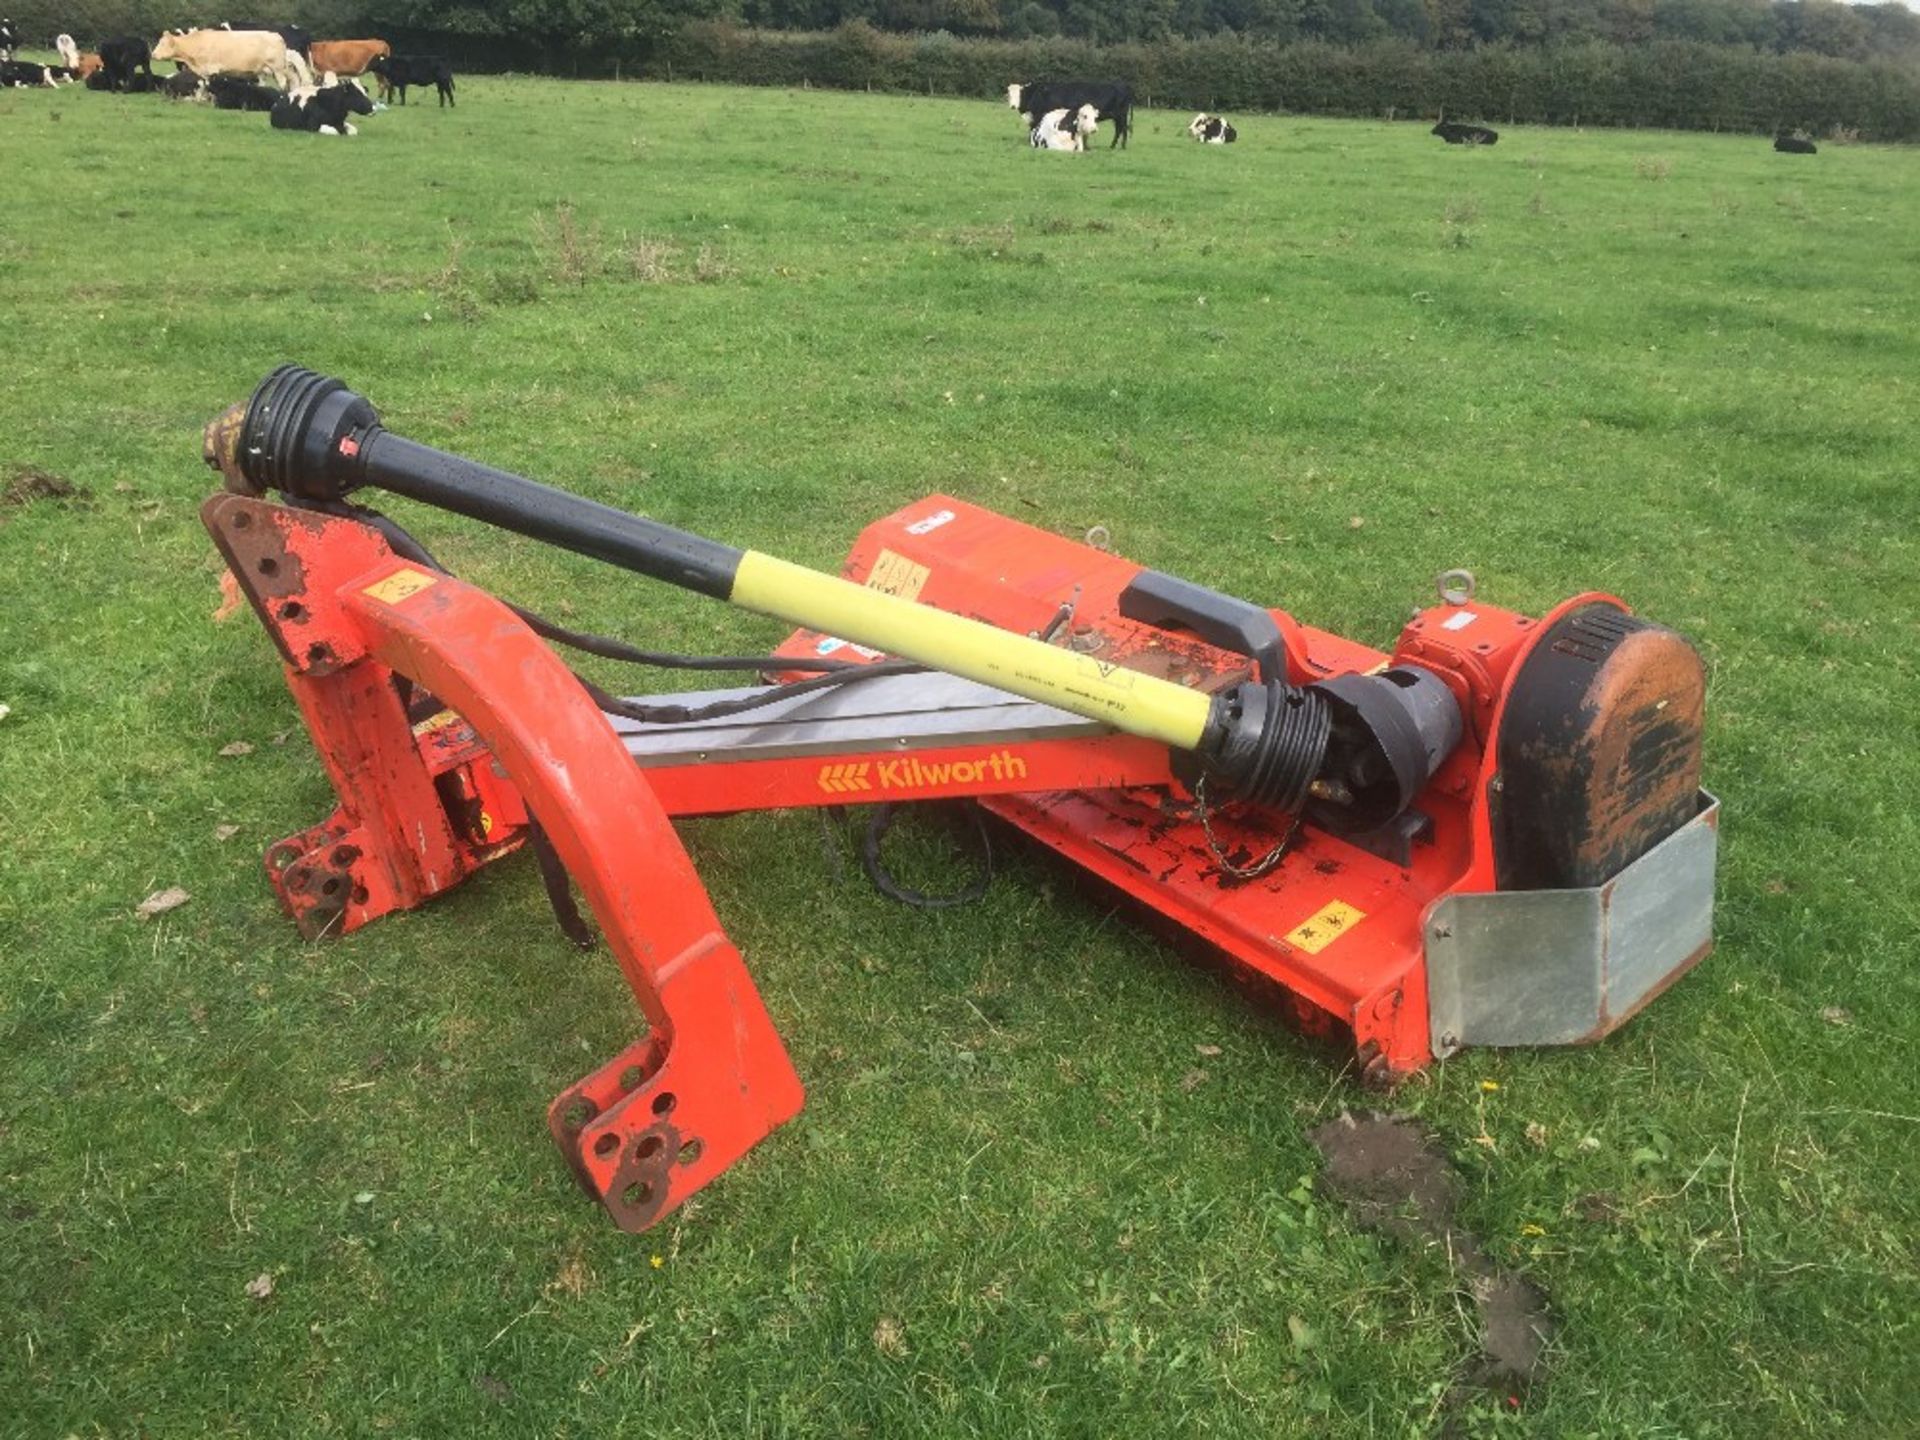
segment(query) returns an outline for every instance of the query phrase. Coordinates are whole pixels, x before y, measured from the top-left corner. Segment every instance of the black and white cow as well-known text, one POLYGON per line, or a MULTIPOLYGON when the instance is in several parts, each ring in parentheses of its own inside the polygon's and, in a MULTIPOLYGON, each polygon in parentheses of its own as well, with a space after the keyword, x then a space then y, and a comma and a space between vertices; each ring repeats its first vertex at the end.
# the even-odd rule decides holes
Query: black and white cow
POLYGON ((1497 132, 1487 127, 1440 121, 1430 133, 1443 139, 1446 143, 1456 145, 1494 145, 1499 137, 1497 132))
POLYGON ((283 96, 282 91, 236 75, 216 75, 207 80, 207 91, 216 109, 269 113, 283 96))
POLYGON ((1033 148, 1061 151, 1085 151, 1087 142, 1097 130, 1098 112, 1094 105, 1086 103, 1072 113, 1063 108, 1047 112, 1030 130, 1029 143, 1033 148))
POLYGON ((1777 135, 1773 143, 1773 149, 1777 152, 1799 154, 1817 154, 1817 146, 1814 141, 1799 136, 1783 133, 1777 135))
POLYGON ((1187 128, 1190 137, 1199 142, 1211 144, 1229 144, 1237 141, 1237 130, 1222 117, 1202 113, 1195 116, 1187 128))
POLYGON ((0 61, 11 61, 18 44, 18 36, 11 18, 0 18, 0 61))
POLYGON ((103 73, 107 76, 109 89, 130 93, 133 89, 136 74, 144 74, 147 88, 151 88, 155 80, 151 68, 151 47, 147 41, 138 37, 121 36, 102 41, 98 48, 103 73))
POLYGON ((1043 81, 1008 85, 1006 95, 1008 106, 1022 114, 1031 132, 1048 113, 1060 109, 1077 112, 1082 105, 1093 104, 1098 119, 1114 126, 1112 146, 1125 147, 1130 136, 1133 95, 1130 85, 1117 82, 1043 81))
POLYGON ((379 56, 368 63, 367 70, 377 77, 383 100, 397 95, 399 105, 406 105, 406 91, 411 86, 435 85, 442 107, 454 104, 454 78, 449 62, 439 57, 410 55, 379 56))
POLYGON ((170 99, 204 102, 208 99, 208 81, 184 68, 174 74, 159 81, 157 86, 158 92, 170 99))
POLYGON ((50 68, 37 64, 9 59, 0 61, 0 88, 28 88, 41 87, 54 88, 57 82, 50 68))
POLYGON ((347 120, 348 114, 367 115, 373 113, 373 103, 357 80, 339 81, 330 71, 321 84, 315 87, 301 87, 286 93, 271 107, 270 120, 272 127, 328 135, 356 135, 358 129, 347 120))

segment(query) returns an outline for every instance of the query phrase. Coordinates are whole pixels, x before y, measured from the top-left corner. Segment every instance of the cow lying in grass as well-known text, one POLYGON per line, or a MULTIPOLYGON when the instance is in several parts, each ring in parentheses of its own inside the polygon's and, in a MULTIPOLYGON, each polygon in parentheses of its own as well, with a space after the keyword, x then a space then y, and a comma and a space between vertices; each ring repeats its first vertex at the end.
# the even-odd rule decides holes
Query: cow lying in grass
POLYGON ((1439 137, 1449 144, 1480 145, 1494 145, 1499 137, 1496 131, 1488 127, 1440 121, 1430 133, 1439 137))
POLYGON ((1071 113, 1065 108, 1055 109, 1043 115, 1030 131, 1030 144, 1033 148, 1061 151, 1085 151, 1087 141, 1097 131, 1098 111, 1093 104, 1087 102, 1071 113))
POLYGON ((1237 130, 1223 118, 1202 113, 1195 116, 1187 128, 1191 138, 1201 143, 1214 144, 1229 144, 1237 141, 1237 130))
POLYGON ((1799 136, 1782 133, 1774 138, 1773 149, 1777 152, 1799 154, 1817 154, 1817 145, 1812 140, 1799 136))
POLYGON ((207 81, 208 93, 216 109, 268 113, 282 97, 282 91, 239 76, 231 75, 216 75, 207 81))
POLYGON ((13 60, 0 60, 0 88, 56 87, 57 82, 51 68, 33 63, 13 60))
POLYGON ((273 128, 297 130, 326 135, 356 135, 358 130, 345 118, 350 114, 367 115, 373 113, 373 103, 357 80, 341 81, 329 72, 318 87, 301 87, 282 96, 272 107, 269 120, 273 128))
POLYGON ((208 82, 191 71, 183 69, 173 75, 162 79, 157 86, 158 92, 171 99, 198 102, 205 102, 208 98, 208 82))

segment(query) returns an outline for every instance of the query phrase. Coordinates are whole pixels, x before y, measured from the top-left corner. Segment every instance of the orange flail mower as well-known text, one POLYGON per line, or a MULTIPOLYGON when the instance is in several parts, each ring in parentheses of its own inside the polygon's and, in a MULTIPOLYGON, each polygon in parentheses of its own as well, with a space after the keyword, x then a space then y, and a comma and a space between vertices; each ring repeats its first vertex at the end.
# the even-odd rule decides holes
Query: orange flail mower
POLYGON ((1610 1033, 1710 950, 1718 806, 1699 786, 1704 673, 1692 646, 1603 593, 1582 593, 1536 619, 1481 602, 1461 571, 1384 653, 946 496, 928 497, 868 526, 837 578, 699 537, 404 440, 341 382, 285 366, 207 429, 206 457, 227 483, 203 508, 204 522, 271 638, 340 802, 331 816, 267 849, 267 875, 304 935, 339 936, 452 888, 481 865, 532 848, 566 933, 592 945, 574 890, 622 968, 646 1022, 644 1035, 552 1101, 548 1128, 582 1185, 624 1229, 646 1229, 798 1112, 804 1095, 780 1037, 673 828, 672 818, 767 809, 964 800, 1046 848, 1305 1029, 1344 1047, 1365 1078, 1388 1083, 1464 1046, 1578 1044, 1610 1033), (394 522, 348 497, 382 489, 531 536, 799 626, 770 656, 682 658, 563 628, 460 581, 394 522), (554 646, 640 663, 744 672, 763 684, 623 700, 576 676, 554 646))

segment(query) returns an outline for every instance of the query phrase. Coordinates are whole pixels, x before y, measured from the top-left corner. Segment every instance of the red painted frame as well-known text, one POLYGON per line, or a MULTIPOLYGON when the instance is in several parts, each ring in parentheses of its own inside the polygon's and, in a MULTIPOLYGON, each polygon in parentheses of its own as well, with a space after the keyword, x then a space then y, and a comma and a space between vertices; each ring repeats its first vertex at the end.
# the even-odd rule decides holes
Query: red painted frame
MULTIPOLYGON (((1433 608, 1410 621, 1391 657, 1277 615, 1294 682, 1411 659, 1438 672, 1461 700, 1470 734, 1419 799, 1433 832, 1400 863, 1306 826, 1284 865, 1248 884, 1223 872, 1163 746, 1120 734, 821 757, 640 767, 564 663, 507 607, 478 589, 398 557, 369 525, 235 495, 217 495, 202 517, 273 640, 340 803, 328 820, 268 847, 267 871, 284 906, 309 937, 347 933, 390 911, 420 904, 521 845, 536 814, 612 949, 647 1023, 646 1034, 552 1101, 548 1127, 582 1185, 627 1230, 651 1226, 800 1110, 803 1090, 742 959, 724 933, 669 817, 760 809, 970 796, 1205 949, 1248 987, 1285 1008, 1309 1030, 1350 1036, 1362 1071, 1377 1079, 1408 1073, 1432 1059, 1425 990, 1424 925, 1442 895, 1494 887, 1488 809, 1495 784, 1493 744, 1509 675, 1548 625, 1490 606, 1433 608)), ((863 581, 885 551, 923 571, 919 600, 1019 632, 1039 629, 1070 594, 1078 605, 1064 643, 1204 689, 1233 684, 1249 674, 1246 658, 1118 617, 1118 594, 1141 567, 940 495, 870 525, 845 570, 863 581)), ((1285 819, 1227 809, 1212 822, 1228 853, 1256 854, 1273 843, 1285 819)), ((795 655, 843 649, 831 638, 800 631, 782 650, 795 655)))

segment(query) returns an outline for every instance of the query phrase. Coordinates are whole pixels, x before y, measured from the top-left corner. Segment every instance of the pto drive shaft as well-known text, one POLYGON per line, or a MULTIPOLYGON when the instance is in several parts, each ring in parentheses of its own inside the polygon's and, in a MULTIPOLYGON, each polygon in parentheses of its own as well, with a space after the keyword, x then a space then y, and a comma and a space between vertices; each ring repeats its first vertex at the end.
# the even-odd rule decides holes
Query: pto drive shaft
MULTIPOLYGON (((1352 743, 1380 744, 1377 713, 1362 719, 1359 736, 1336 737, 1336 717, 1356 718, 1362 711, 1326 693, 1269 675, 1212 696, 756 552, 741 550, 404 439, 385 430, 371 404, 339 381, 290 365, 268 374, 246 405, 234 407, 207 426, 206 457, 234 491, 257 496, 270 489, 307 502, 336 502, 360 487, 375 487, 577 552, 786 622, 833 635, 1087 717, 1190 754, 1211 791, 1293 812, 1302 808, 1333 754, 1344 774, 1352 771, 1352 743)), ((1420 784, 1459 736, 1459 715, 1448 696, 1440 732, 1431 735, 1420 784)), ((1380 696, 1397 717, 1398 688, 1380 696)), ((1446 687, 1417 671, 1444 695, 1446 687)))

